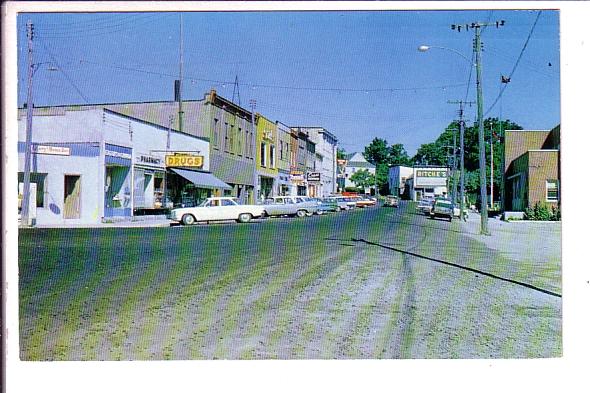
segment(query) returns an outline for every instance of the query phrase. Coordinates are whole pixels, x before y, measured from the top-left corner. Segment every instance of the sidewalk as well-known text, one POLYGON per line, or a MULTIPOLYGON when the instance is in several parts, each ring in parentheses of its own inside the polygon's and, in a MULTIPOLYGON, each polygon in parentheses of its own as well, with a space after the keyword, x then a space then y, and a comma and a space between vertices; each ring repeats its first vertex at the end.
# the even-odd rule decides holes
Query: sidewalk
POLYGON ((70 223, 45 225, 36 225, 32 228, 27 228, 25 229, 46 228, 128 228, 169 227, 172 221, 167 219, 143 219, 145 220, 125 221, 112 222, 88 224, 74 224, 70 223))
POLYGON ((489 236, 480 235, 481 217, 478 213, 470 212, 469 217, 466 222, 461 222, 462 228, 468 236, 482 242, 489 248, 497 251, 512 259, 522 261, 533 261, 540 263, 561 260, 561 222, 514 221, 508 222, 493 218, 488 219, 489 236))

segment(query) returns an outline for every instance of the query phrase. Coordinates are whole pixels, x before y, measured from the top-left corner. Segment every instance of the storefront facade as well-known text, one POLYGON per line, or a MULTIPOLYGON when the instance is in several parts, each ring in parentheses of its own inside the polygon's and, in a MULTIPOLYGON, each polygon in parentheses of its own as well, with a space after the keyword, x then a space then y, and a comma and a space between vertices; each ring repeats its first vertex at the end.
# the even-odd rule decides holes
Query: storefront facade
MULTIPOLYGON (((34 126, 31 168, 31 182, 36 185, 35 224, 86 224, 112 220, 129 219, 138 214, 161 214, 161 209, 175 201, 166 194, 182 194, 166 185, 173 168, 166 165, 166 157, 188 154, 200 161, 198 171, 206 178, 194 187, 202 197, 228 186, 209 174, 209 145, 207 140, 176 132, 107 110, 99 109, 81 109, 53 108, 35 108, 33 119, 34 126)), ((19 115, 19 184, 24 180, 25 118, 23 110, 19 115)))
POLYGON ((277 179, 278 175, 276 146, 277 144, 277 124, 271 121, 260 114, 256 114, 256 144, 257 148, 256 171, 257 180, 256 184, 257 192, 257 202, 278 194, 277 179))

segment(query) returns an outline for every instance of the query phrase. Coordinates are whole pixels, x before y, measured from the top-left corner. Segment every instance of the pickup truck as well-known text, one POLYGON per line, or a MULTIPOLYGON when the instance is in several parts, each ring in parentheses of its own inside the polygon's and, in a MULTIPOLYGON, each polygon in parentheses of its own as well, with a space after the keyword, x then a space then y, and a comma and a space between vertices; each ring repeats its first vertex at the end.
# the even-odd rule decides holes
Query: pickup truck
POLYGON ((181 223, 184 225, 191 225, 199 222, 203 222, 227 220, 235 220, 241 223, 249 222, 253 218, 263 217, 265 214, 265 207, 257 205, 241 205, 236 198, 230 197, 212 197, 207 199, 197 207, 179 208, 173 209, 170 214, 170 219, 181 223))
POLYGON ((278 196, 265 199, 262 206, 263 206, 267 216, 282 216, 284 215, 301 217, 310 216, 318 211, 318 206, 316 202, 312 201, 308 201, 301 197, 289 196, 278 196))

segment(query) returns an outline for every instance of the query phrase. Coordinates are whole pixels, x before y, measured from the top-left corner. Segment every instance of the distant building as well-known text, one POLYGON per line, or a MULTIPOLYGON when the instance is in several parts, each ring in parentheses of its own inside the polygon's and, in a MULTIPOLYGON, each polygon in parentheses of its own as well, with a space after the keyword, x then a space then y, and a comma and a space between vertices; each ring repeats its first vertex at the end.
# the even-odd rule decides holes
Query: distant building
POLYGON ((539 203, 545 203, 552 206, 559 206, 560 202, 560 124, 551 130, 505 130, 504 176, 504 206, 506 211, 522 211, 539 203))
POLYGON ((388 178, 388 182, 390 194, 401 197, 405 197, 406 199, 410 199, 410 189, 407 185, 407 180, 413 177, 414 169, 411 167, 397 165, 389 168, 388 178))
POLYGON ((315 170, 311 176, 312 179, 318 179, 312 182, 315 183, 317 196, 325 197, 336 192, 337 186, 337 165, 336 161, 337 143, 337 138, 323 127, 292 127, 295 131, 303 132, 307 135, 308 139, 315 144, 316 165, 315 170))
POLYGON ((449 171, 447 167, 435 166, 414 166, 412 175, 406 182, 409 189, 409 195, 411 200, 418 201, 425 197, 442 197, 447 196, 448 175, 449 171))
POLYGON ((350 180, 353 174, 361 170, 367 170, 370 174, 375 175, 375 166, 367 161, 361 153, 356 152, 350 154, 346 156, 346 161, 347 161, 344 173, 345 182, 344 183, 345 187, 356 187, 355 183, 350 180))

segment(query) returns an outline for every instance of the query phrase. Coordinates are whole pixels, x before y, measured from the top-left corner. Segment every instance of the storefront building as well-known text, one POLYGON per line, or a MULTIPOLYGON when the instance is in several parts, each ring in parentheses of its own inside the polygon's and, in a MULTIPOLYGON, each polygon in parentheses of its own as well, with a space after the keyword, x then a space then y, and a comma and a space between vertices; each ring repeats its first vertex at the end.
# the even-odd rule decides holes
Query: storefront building
MULTIPOLYGON (((85 224, 118 219, 130 219, 135 215, 162 213, 162 209, 176 203, 182 203, 183 183, 173 179, 178 176, 192 179, 192 203, 196 203, 213 192, 230 187, 209 173, 209 144, 207 140, 180 133, 108 110, 79 107, 34 108, 31 179, 36 186, 36 205, 35 212, 36 224, 85 224), (173 165, 166 165, 168 156, 177 158, 184 156, 185 160, 177 159, 173 165), (197 161, 201 162, 197 168, 191 166, 197 161)), ((19 184, 23 181, 26 115, 24 110, 19 112, 19 184)))
POLYGON ((277 144, 277 124, 271 121, 260 114, 256 114, 256 135, 257 157, 256 164, 257 186, 257 201, 261 201, 267 198, 278 194, 277 183, 278 174, 276 146, 277 144))
POLYGON ((447 195, 448 175, 449 171, 447 167, 433 166, 414 166, 412 177, 406 181, 407 186, 409 186, 410 194, 410 198, 414 201, 418 201, 425 197, 446 197, 447 195))
POLYGON ((560 165, 560 124, 551 130, 505 130, 504 183, 504 210, 509 211, 522 212, 528 208, 532 208, 537 204, 543 204, 556 207, 560 206, 560 190, 561 186, 560 165))
POLYGON ((231 187, 222 191, 219 195, 230 195, 236 197, 243 203, 248 202, 252 203, 254 199, 254 185, 256 165, 256 134, 252 124, 252 116, 251 112, 218 95, 215 90, 211 90, 200 100, 184 100, 182 104, 183 114, 182 131, 178 121, 179 103, 172 101, 136 103, 111 104, 102 106, 114 111, 157 125, 208 140, 209 142, 210 171, 219 179, 231 187))
POLYGON ((292 195, 292 191, 293 185, 290 180, 291 156, 291 129, 283 123, 277 121, 278 149, 278 158, 277 165, 278 169, 277 186, 278 195, 285 196, 292 195))
MULTIPOLYGON (((337 190, 337 165, 336 161, 337 153, 337 138, 323 127, 292 127, 296 130, 305 133, 310 141, 314 143, 315 147, 316 163, 314 171, 320 174, 319 179, 315 185, 317 192, 317 196, 324 197, 335 194, 337 190)), ((312 178, 318 178, 315 174, 312 178)))

